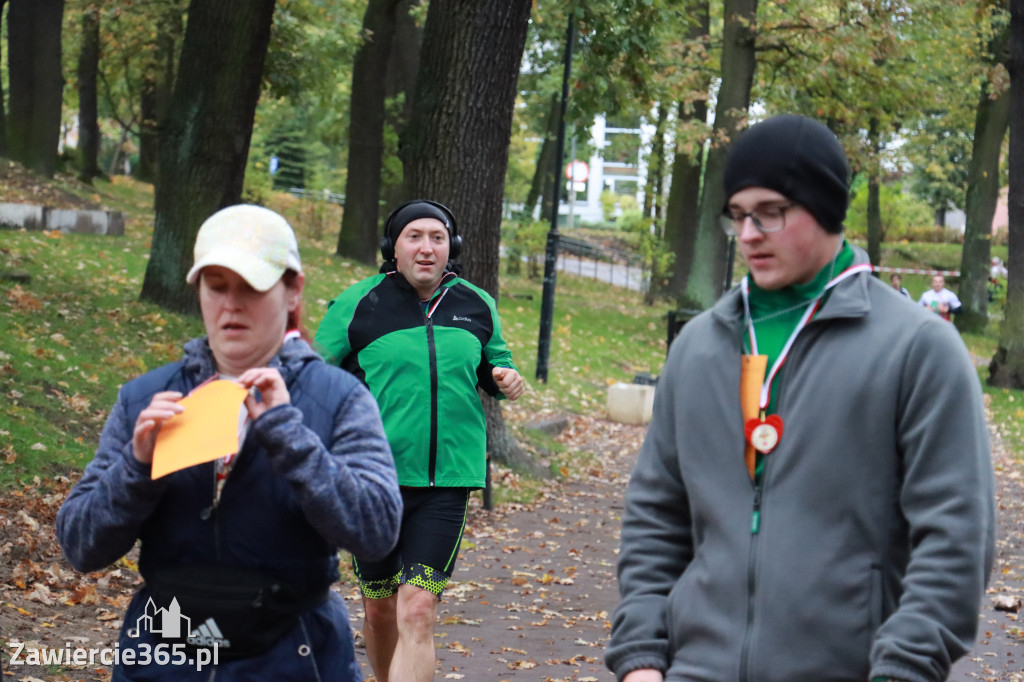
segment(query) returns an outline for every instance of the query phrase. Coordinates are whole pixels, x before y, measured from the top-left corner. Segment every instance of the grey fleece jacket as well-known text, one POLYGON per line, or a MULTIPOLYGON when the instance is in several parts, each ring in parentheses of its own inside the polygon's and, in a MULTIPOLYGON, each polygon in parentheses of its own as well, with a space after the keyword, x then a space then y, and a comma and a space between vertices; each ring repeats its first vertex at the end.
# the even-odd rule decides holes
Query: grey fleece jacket
MULTIPOLYGON (((954 327, 910 301, 865 272, 841 282, 797 339, 781 372, 777 412, 785 422, 782 439, 768 456, 760 485, 753 483, 743 462, 744 427, 738 398, 743 327, 742 300, 736 288, 686 325, 672 346, 657 389, 653 418, 627 490, 618 569, 621 599, 605 661, 619 679, 635 668, 659 668, 670 681, 731 682, 864 682, 878 676, 920 682, 945 680, 952 665, 974 642, 979 605, 992 563, 994 512, 990 451, 979 378, 954 327), (752 513, 760 506, 760 532, 752 533, 752 513)), ((866 262, 866 254, 857 248, 856 262, 866 262)))

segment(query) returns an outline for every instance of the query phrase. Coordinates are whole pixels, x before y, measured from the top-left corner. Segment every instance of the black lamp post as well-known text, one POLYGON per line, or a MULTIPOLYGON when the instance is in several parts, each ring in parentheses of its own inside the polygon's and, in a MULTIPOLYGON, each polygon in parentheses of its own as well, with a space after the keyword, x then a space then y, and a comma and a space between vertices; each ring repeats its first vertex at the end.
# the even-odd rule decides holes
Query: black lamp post
POLYGON ((547 236, 545 256, 545 271, 544 275, 536 373, 537 380, 547 383, 555 291, 557 255, 559 234, 558 229, 558 219, 560 198, 561 172, 563 161, 568 90, 572 59, 572 47, 574 40, 574 27, 573 18, 570 14, 567 27, 561 101, 561 109, 556 142, 554 182, 552 200, 551 226, 547 236))

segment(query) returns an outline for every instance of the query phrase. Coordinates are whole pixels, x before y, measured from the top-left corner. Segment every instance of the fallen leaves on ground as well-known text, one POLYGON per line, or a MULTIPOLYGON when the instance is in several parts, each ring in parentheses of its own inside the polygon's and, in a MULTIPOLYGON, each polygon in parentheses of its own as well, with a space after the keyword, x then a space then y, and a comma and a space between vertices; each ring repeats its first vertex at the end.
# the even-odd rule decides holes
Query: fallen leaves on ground
MULTIPOLYGON (((454 577, 440 605, 435 637, 439 679, 521 682, 607 682, 613 679, 602 661, 610 630, 610 615, 618 599, 614 572, 623 492, 645 429, 578 415, 558 438, 570 452, 592 452, 595 456, 568 460, 566 479, 546 482, 533 502, 501 505, 488 512, 474 496, 454 577)), ((67 641, 89 647, 110 645, 116 639, 125 607, 140 583, 134 552, 104 571, 83 575, 71 569, 62 557, 54 535, 56 513, 72 483, 66 477, 38 482, 0 497, 0 633, 37 646, 63 646, 67 641)), ((1024 520, 1024 498, 1019 477, 1000 476, 999 509, 1004 523, 1017 523, 1015 533, 1001 535, 997 549, 1000 559, 990 587, 990 608, 976 646, 970 655, 971 679, 1024 682, 1021 672, 1024 646, 1019 609, 997 610, 996 604, 1016 605, 1024 594, 1024 546, 1019 532, 1024 520)), ((103 669, 60 671, 18 669, 18 679, 106 682, 111 671, 103 669)), ((356 586, 349 581, 335 586, 349 606, 361 661, 365 661, 360 598, 356 586)), ((1018 470, 1000 461, 1001 471, 1018 470)), ((364 676, 370 678, 369 666, 364 664, 364 676)))

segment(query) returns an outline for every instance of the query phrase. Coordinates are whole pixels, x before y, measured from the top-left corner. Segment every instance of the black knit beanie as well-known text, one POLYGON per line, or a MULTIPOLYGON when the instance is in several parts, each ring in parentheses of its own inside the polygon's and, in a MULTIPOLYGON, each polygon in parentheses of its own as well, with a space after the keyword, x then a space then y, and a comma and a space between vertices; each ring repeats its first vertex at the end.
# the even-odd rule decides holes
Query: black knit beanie
POLYGON ((738 136, 728 152, 724 177, 726 205, 735 193, 749 187, 762 187, 776 191, 807 209, 827 232, 838 234, 843 230, 843 222, 849 202, 849 166, 844 150, 835 135, 824 125, 809 118, 797 115, 781 115, 756 124, 738 136))
POLYGON ((453 233, 453 224, 448 214, 435 203, 422 200, 413 200, 399 207, 387 221, 388 235, 393 243, 397 242, 399 235, 409 223, 417 219, 430 218, 436 219, 443 223, 451 237, 453 233))

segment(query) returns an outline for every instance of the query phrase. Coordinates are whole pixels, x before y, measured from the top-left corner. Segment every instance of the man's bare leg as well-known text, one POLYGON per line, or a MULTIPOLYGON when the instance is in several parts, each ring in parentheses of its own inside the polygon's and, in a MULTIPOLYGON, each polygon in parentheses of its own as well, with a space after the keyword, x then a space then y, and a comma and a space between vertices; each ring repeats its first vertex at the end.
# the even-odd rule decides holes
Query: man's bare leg
POLYGON ((367 656, 374 673, 377 682, 389 682, 388 672, 391 666, 398 639, 397 614, 398 594, 382 599, 369 599, 362 597, 365 615, 363 634, 366 646, 367 656))
POLYGON ((398 641, 391 664, 389 679, 394 682, 428 682, 434 678, 436 659, 434 640, 434 632, 439 598, 427 590, 408 584, 403 584, 399 586, 397 611, 398 641))

